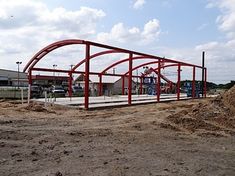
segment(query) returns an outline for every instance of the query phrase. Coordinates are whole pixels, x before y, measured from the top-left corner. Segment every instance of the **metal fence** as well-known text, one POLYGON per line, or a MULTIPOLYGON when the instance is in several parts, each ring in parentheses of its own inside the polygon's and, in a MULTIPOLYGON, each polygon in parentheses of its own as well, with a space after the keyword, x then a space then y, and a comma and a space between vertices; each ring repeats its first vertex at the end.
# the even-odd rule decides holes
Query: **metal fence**
POLYGON ((26 98, 27 98, 28 94, 28 88, 26 87, 20 87, 18 90, 18 87, 0 87, 0 98, 5 99, 21 99, 22 95, 23 92, 23 97, 26 98))

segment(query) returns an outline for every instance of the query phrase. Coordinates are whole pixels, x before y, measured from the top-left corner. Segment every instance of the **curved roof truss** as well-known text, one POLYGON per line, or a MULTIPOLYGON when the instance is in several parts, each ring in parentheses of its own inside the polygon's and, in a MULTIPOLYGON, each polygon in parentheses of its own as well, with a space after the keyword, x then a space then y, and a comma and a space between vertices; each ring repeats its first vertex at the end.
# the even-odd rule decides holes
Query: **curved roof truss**
MULTIPOLYGON (((102 80, 101 76, 104 75, 114 76, 129 77, 128 100, 128 104, 131 105, 131 78, 134 77, 140 78, 140 76, 132 75, 132 72, 137 69, 147 65, 156 64, 157 66, 156 68, 152 68, 154 72, 158 75, 158 80, 161 78, 165 80, 170 81, 160 73, 160 69, 168 67, 173 67, 178 66, 178 83, 180 80, 180 71, 181 66, 187 66, 193 68, 193 76, 195 80, 195 68, 199 68, 205 71, 205 81, 206 79, 206 68, 201 66, 179 61, 167 58, 134 51, 129 50, 102 44, 94 42, 76 39, 67 39, 69 40, 64 40, 53 43, 45 47, 36 53, 29 61, 25 66, 23 71, 29 73, 29 84, 31 84, 32 79, 31 75, 32 71, 39 70, 37 71, 54 72, 59 72, 68 73, 70 76, 70 85, 71 83, 71 75, 74 73, 85 73, 85 98, 84 100, 85 108, 88 109, 89 99, 89 74, 99 75, 101 80, 102 80), (69 45, 81 45, 85 46, 85 58, 79 62, 73 67, 69 70, 63 70, 44 68, 36 68, 37 63, 41 61, 44 57, 53 51, 69 45), (104 69, 100 72, 90 72, 90 59, 97 59, 99 56, 110 55, 115 53, 119 53, 128 54, 129 57, 119 60, 109 65, 104 69), (107 73, 108 70, 125 62, 129 63, 129 67, 128 72, 120 74, 113 74, 107 73), (96 47, 101 49, 102 51, 95 53, 91 55, 90 51, 92 47, 96 47), (143 60, 143 62, 133 67, 133 60, 143 60), (82 64, 85 64, 85 71, 76 71, 82 64), (146 60, 154 60, 150 62, 146 60)), ((160 83, 158 83, 158 90, 160 90, 160 83)), ((178 93, 177 97, 179 98, 179 86, 178 89, 178 93)), ((157 95, 159 101, 160 93, 157 95)))

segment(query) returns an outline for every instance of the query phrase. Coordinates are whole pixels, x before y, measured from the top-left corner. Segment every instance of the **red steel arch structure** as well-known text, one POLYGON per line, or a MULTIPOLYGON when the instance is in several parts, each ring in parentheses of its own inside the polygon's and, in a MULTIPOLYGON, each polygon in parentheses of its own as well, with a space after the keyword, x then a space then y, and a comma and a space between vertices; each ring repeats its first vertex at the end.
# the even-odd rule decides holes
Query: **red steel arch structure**
POLYGON ((207 68, 201 66, 183 62, 175 60, 143 53, 120 48, 94 42, 76 39, 69 39, 56 42, 49 45, 37 52, 26 65, 23 71, 28 73, 29 85, 29 91, 32 84, 32 72, 37 71, 54 72, 67 73, 69 76, 69 96, 73 95, 72 94, 72 74, 84 74, 85 78, 84 97, 84 108, 89 110, 89 75, 99 75, 99 95, 102 95, 102 76, 120 76, 122 79, 122 91, 124 94, 124 80, 126 76, 128 79, 128 105, 132 105, 132 91, 131 93, 132 85, 132 78, 138 78, 143 81, 143 75, 139 76, 133 75, 132 72, 137 69, 144 66, 154 64, 156 65, 156 68, 151 68, 153 72, 157 74, 157 87, 156 85, 157 93, 157 101, 160 101, 160 94, 161 86, 160 88, 161 78, 168 82, 172 82, 161 74, 161 69, 168 67, 177 67, 177 100, 181 99, 180 98, 180 82, 181 76, 180 71, 182 66, 193 67, 192 90, 192 94, 194 99, 195 91, 195 76, 196 68, 201 69, 204 76, 204 81, 203 94, 206 98, 206 88, 207 68), (36 67, 36 64, 45 56, 51 52, 55 50, 68 45, 81 45, 85 46, 85 58, 79 62, 70 70, 53 69, 36 67), (90 60, 95 59, 100 56, 113 54, 115 53, 121 53, 128 54, 128 57, 120 60, 107 66, 105 69, 100 72, 90 72, 90 60), (108 70, 120 64, 128 61, 128 72, 121 74, 115 74, 107 73, 108 70), (134 67, 133 66, 133 60, 143 60, 150 59, 154 61, 148 62, 144 62, 134 67), (97 47, 105 51, 98 52, 92 55, 90 51, 92 47, 97 47), (85 71, 76 71, 82 64, 85 64, 85 71))

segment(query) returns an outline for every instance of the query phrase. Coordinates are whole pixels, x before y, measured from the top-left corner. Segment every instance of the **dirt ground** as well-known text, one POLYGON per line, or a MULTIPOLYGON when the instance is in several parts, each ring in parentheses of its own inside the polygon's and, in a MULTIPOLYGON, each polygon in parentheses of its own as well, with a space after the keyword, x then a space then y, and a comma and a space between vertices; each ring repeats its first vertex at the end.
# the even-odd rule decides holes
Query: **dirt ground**
POLYGON ((233 112, 220 105, 216 106, 221 100, 200 99, 183 101, 153 104, 119 108, 87 111, 57 106, 45 108, 41 105, 33 104, 29 106, 18 104, 13 101, 0 101, 0 176, 77 176, 81 175, 88 176, 104 176, 108 175, 113 176, 143 176, 147 175, 160 176, 174 175, 187 176, 199 175, 224 176, 235 176, 235 117, 233 112))

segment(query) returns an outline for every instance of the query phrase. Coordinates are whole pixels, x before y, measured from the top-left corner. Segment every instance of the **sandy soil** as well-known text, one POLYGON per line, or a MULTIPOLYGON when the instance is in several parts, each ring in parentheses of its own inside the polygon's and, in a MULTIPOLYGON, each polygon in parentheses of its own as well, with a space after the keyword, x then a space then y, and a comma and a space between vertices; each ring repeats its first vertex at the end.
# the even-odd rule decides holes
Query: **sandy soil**
POLYGON ((211 109, 211 100, 195 100, 155 104, 109 109, 101 110, 85 111, 72 108, 59 107, 59 106, 44 108, 40 105, 34 104, 29 106, 7 101, 0 102, 0 176, 23 176, 27 175, 34 176, 72 176, 83 175, 87 176, 96 175, 104 176, 108 175, 121 176, 128 175, 139 176, 152 175, 156 176, 175 175, 183 175, 187 176, 196 175, 207 175, 216 176, 218 175, 235 176, 235 119, 234 114, 224 115, 222 110, 213 114, 209 112, 202 112, 207 108, 211 109))

